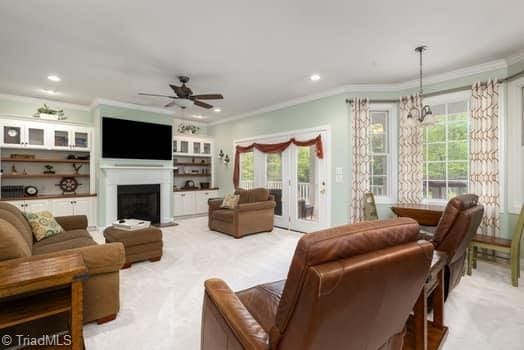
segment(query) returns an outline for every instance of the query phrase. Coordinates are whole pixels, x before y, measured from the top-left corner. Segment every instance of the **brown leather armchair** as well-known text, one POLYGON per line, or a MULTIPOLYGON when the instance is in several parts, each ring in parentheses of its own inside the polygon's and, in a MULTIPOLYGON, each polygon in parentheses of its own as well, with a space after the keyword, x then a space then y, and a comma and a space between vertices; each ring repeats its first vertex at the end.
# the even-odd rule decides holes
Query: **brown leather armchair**
POLYGON ((201 345, 201 350, 246 349, 316 350, 335 349, 401 349, 405 332, 405 324, 425 282, 432 258, 433 246, 427 241, 417 241, 420 227, 414 220, 406 218, 368 222, 342 226, 305 235, 299 240, 286 280, 257 286, 235 294, 223 280, 213 279, 205 281, 201 345))
POLYGON ((478 196, 473 194, 465 194, 453 198, 449 201, 441 218, 434 234, 430 240, 434 246, 435 250, 446 252, 448 259, 448 263, 445 270, 445 298, 449 293, 460 281, 464 272, 467 249, 481 222, 483 217, 484 207, 478 203, 478 196))
POLYGON ((275 203, 274 197, 270 195, 268 190, 264 188, 258 188, 250 190, 243 190, 239 189, 234 193, 240 196, 239 203, 236 209, 220 209, 223 200, 222 198, 212 199, 208 200, 208 221, 209 229, 227 234, 236 238, 240 238, 246 235, 262 232, 268 232, 273 230, 275 203))

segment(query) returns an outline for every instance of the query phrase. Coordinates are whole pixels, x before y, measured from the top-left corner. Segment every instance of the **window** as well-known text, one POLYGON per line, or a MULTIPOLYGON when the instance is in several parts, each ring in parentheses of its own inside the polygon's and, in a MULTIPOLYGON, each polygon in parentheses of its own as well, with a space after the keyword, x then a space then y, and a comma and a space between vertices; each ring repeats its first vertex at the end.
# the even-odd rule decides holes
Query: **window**
POLYGON ((371 191, 375 196, 382 197, 387 197, 391 193, 392 193, 389 185, 390 181, 388 174, 390 171, 390 155, 389 134, 390 130, 389 121, 389 111, 370 111, 371 126, 368 130, 370 142, 370 156, 371 160, 370 171, 370 181, 371 191))
POLYGON ((240 153, 240 188, 246 189, 250 189, 254 188, 254 152, 240 153))
POLYGON ((447 200, 457 195, 467 193, 469 181, 469 108, 467 100, 431 106, 437 124, 424 128, 424 146, 423 150, 424 158, 424 178, 423 182, 424 198, 428 200, 447 200))

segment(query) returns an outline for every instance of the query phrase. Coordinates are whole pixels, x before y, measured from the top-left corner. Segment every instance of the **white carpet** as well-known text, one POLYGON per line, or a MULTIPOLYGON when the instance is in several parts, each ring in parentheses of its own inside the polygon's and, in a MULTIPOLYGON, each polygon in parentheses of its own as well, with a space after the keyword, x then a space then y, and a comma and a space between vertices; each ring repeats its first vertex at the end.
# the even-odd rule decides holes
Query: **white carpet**
MULTIPOLYGON (((188 350, 200 348, 201 307, 203 295, 203 282, 210 277, 221 277, 235 290, 247 288, 257 284, 285 278, 297 242, 301 234, 276 228, 273 233, 253 235, 237 240, 225 235, 209 231, 207 227, 207 217, 181 220, 179 226, 163 229, 164 255, 161 261, 153 263, 147 262, 135 264, 129 269, 121 271, 121 309, 116 320, 103 325, 90 324, 85 326, 84 333, 87 349, 113 349, 140 350, 145 349, 188 350)), ((473 277, 464 277, 461 283, 453 292, 446 304, 445 322, 451 330, 443 349, 509 350, 524 349, 524 287, 514 288, 510 285, 509 268, 502 266, 495 266, 481 262, 473 277)), ((95 239, 103 241, 100 233, 94 233, 95 239)))

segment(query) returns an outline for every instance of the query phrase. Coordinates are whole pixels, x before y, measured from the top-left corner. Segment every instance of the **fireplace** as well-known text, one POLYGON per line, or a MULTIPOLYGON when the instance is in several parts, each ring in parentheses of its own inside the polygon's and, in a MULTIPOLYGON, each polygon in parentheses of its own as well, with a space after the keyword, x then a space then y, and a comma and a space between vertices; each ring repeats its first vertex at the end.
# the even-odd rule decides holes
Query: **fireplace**
POLYGON ((143 184, 139 185, 117 185, 117 219, 126 219, 130 218, 149 221, 152 223, 160 223, 160 216, 161 212, 160 203, 160 184, 143 184))

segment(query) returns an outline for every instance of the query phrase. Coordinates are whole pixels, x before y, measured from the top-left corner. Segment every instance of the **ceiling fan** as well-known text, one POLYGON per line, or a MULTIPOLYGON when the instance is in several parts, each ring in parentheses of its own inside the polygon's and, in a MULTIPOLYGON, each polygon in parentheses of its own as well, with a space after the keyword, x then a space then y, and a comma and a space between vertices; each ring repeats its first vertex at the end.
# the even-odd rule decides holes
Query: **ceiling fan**
POLYGON ((223 99, 223 96, 220 94, 202 94, 194 95, 191 89, 185 85, 189 82, 190 78, 186 76, 179 76, 178 78, 182 86, 178 86, 171 84, 169 84, 175 95, 176 96, 171 96, 155 94, 143 93, 139 93, 139 95, 149 96, 166 97, 174 100, 163 106, 166 108, 171 106, 176 105, 183 109, 184 109, 194 104, 195 105, 203 108, 210 109, 214 106, 200 100, 208 100, 223 99))

